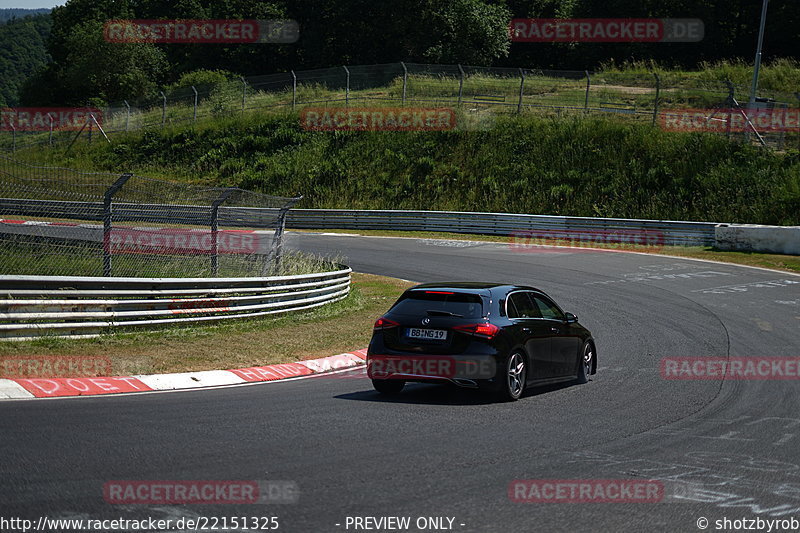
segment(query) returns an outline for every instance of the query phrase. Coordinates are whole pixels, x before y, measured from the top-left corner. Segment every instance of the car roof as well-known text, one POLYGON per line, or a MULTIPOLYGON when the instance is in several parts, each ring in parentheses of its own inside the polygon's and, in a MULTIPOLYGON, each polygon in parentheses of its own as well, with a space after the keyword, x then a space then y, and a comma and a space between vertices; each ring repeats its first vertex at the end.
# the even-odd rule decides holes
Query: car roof
POLYGON ((455 292, 477 293, 496 292, 504 293, 514 290, 530 290, 540 292, 544 292, 533 287, 514 284, 502 283, 478 282, 438 282, 436 283, 428 283, 417 285, 409 289, 410 291, 423 290, 451 290, 455 292))

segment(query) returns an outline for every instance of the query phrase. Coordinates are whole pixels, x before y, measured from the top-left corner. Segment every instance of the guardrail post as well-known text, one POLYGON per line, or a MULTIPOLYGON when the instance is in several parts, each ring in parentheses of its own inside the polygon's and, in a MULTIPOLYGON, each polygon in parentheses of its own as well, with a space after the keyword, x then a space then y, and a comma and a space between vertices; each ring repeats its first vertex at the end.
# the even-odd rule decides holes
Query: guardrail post
POLYGON ((217 276, 218 272, 218 210, 220 205, 227 200, 236 189, 234 188, 227 188, 221 192, 221 194, 211 203, 211 243, 212 247, 211 254, 211 273, 212 277, 217 276))
POLYGON ((588 71, 586 69, 585 73, 587 81, 586 84, 585 100, 585 104, 584 111, 588 113, 589 93, 591 84, 590 75, 588 71))
POLYGON ((196 122, 197 115, 198 99, 198 92, 194 86, 191 86, 192 91, 193 89, 194 95, 193 116, 193 122, 196 122))
POLYGON ((244 77, 241 77, 242 87, 242 101, 241 108, 242 114, 244 114, 246 102, 246 91, 247 85, 246 81, 244 77))
POLYGON ((129 104, 126 99, 125 101, 124 99, 124 104, 126 108, 126 114, 125 131, 129 131, 130 108, 129 104))
POLYGON ((132 177, 133 173, 125 173, 105 192, 104 197, 103 226, 103 276, 107 277, 111 276, 111 271, 112 267, 111 258, 110 233, 112 229, 112 217, 113 213, 112 206, 112 199, 115 193, 121 189, 128 180, 132 177))
POLYGON ((346 106, 349 106, 349 102, 350 82, 350 72, 346 65, 342 67, 344 68, 346 75, 346 92, 345 94, 346 106))
POLYGON ((161 128, 163 129, 165 125, 166 114, 167 108, 167 98, 164 92, 160 90, 160 92, 162 99, 162 109, 161 128))
POLYGON ((654 72, 653 74, 655 79, 656 85, 656 91, 654 107, 652 122, 653 125, 655 125, 657 119, 659 107, 660 89, 660 78, 658 74, 654 72))
POLYGON ((405 106, 406 100, 407 83, 408 79, 408 73, 407 68, 404 62, 400 62, 403 69, 403 74, 402 97, 402 105, 405 106))
POLYGON ((462 64, 458 64, 459 74, 460 72, 459 82, 458 103, 458 107, 461 107, 462 102, 463 88, 464 78, 465 76, 464 71, 461 65, 462 64))
POLYGON ((521 80, 520 84, 519 97, 517 113, 521 113, 522 109, 524 91, 525 75, 523 68, 519 68, 521 80))
POLYGON ((296 107, 297 89, 297 77, 294 71, 292 70, 291 69, 292 81, 293 79, 292 88, 292 108, 294 111, 296 107))

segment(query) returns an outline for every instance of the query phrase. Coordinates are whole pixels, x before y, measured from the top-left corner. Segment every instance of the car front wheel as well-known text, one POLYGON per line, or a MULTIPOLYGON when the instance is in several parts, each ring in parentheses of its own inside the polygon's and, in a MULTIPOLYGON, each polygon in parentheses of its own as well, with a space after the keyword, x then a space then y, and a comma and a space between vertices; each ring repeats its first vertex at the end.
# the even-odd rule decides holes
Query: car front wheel
POLYGON ((594 352, 594 348, 590 342, 586 342, 581 352, 581 357, 579 361, 577 383, 582 384, 588 383, 595 355, 594 352))

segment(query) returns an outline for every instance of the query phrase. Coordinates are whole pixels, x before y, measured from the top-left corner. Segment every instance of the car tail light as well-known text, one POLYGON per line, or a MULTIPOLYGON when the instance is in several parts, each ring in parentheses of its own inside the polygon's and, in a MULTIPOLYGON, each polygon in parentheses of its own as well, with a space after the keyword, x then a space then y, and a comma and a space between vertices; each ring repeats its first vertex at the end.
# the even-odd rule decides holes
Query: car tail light
POLYGON ((393 328, 399 326, 399 323, 388 319, 384 317, 381 317, 375 322, 373 330, 381 330, 393 328))
POLYGON ((464 325, 454 327, 453 329, 476 336, 484 337, 491 339, 500 331, 499 327, 491 323, 478 323, 474 324, 464 325))

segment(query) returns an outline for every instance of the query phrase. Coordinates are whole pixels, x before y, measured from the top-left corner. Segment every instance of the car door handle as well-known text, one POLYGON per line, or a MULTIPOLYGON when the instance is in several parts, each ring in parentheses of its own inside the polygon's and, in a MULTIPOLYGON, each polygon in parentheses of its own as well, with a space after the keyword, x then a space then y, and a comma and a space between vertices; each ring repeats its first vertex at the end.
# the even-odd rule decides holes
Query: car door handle
POLYGON ((530 333, 531 332, 531 328, 529 327, 524 327, 523 326, 522 331, 526 333, 530 333))
POLYGON ((558 333, 560 331, 558 327, 551 327, 550 330, 551 332, 558 333))

